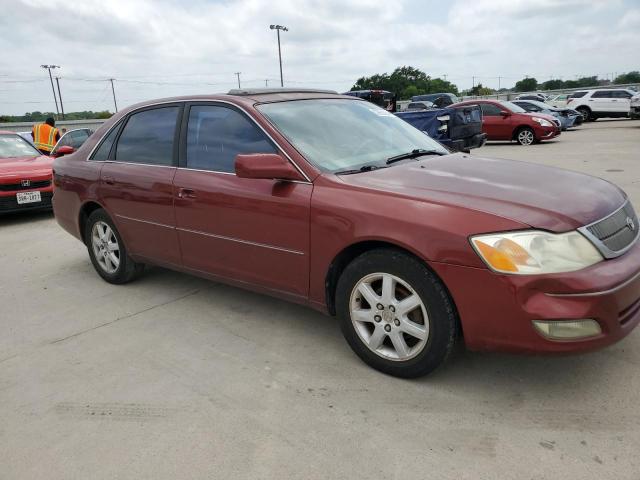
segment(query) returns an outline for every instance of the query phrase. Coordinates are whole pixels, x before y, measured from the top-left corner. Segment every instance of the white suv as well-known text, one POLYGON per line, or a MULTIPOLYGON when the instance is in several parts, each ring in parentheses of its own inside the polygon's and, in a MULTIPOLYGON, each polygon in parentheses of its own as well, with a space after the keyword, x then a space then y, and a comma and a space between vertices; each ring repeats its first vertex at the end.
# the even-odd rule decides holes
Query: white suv
POLYGON ((571 94, 567 100, 567 107, 577 110, 581 113, 585 121, 606 117, 628 117, 630 110, 630 99, 637 93, 632 90, 624 89, 596 89, 575 92, 571 94))

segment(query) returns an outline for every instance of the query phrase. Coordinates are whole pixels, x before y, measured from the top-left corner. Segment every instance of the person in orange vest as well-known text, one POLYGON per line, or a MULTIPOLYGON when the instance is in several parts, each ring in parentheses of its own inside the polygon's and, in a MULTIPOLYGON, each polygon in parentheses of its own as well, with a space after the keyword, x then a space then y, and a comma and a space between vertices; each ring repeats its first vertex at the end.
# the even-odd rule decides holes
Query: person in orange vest
POLYGON ((36 147, 43 155, 49 155, 60 138, 59 130, 55 126, 55 120, 49 116, 44 123, 34 125, 31 134, 36 147))

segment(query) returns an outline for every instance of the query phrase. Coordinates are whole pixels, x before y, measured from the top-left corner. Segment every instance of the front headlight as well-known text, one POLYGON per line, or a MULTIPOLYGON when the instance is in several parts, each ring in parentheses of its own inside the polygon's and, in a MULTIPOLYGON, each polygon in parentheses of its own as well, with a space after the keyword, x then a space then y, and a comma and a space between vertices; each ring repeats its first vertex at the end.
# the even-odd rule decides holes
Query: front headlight
POLYGON ((547 127, 552 126, 552 124, 548 121, 545 119, 538 117, 533 117, 533 120, 538 123, 542 126, 547 127))
POLYGON ((575 271, 590 266, 603 260, 602 256, 589 240, 576 231, 560 234, 554 234, 542 231, 525 230, 516 232, 481 235, 471 237, 472 246, 484 261, 492 270, 503 273, 516 274, 543 274, 575 271))

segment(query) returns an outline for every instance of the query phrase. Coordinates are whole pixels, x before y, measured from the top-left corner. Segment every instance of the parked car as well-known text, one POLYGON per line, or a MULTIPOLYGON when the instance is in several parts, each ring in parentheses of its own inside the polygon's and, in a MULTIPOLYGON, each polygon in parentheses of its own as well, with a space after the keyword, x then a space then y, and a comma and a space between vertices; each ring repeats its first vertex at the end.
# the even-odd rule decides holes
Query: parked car
MULTIPOLYGON (((74 150, 76 150, 90 137, 94 130, 87 128, 80 128, 67 131, 59 140, 54 147, 51 152, 51 156, 55 157, 58 156, 59 149, 64 146, 70 147, 74 150)), ((70 153, 67 148, 67 154, 70 153)))
POLYGON ((564 108, 567 104, 567 100, 570 94, 558 94, 549 97, 543 102, 552 106, 557 107, 564 108))
POLYGON ((637 93, 631 98, 630 103, 630 117, 634 119, 640 119, 640 93, 637 93))
POLYGON ((600 118, 617 118, 629 116, 630 110, 630 100, 637 93, 632 90, 624 89, 593 89, 573 93, 567 100, 567 105, 581 113, 585 121, 594 121, 600 118))
POLYGON ((445 146, 452 151, 461 151, 468 152, 472 149, 478 148, 484 145, 486 141, 486 135, 482 130, 482 114, 479 105, 469 105, 457 107, 453 106, 441 109, 415 110, 396 113, 397 116, 445 146))
POLYGON ((52 167, 53 159, 43 155, 30 143, 17 133, 8 131, 0 131, 0 214, 18 211, 51 208, 52 186, 52 167))
POLYGON ((407 106, 406 111, 422 110, 426 110, 434 108, 436 108, 432 102, 426 101, 418 101, 414 102, 410 102, 407 106))
MULTIPOLYGON (((54 211, 59 225, 83 242, 98 274, 109 283, 123 284, 142 274, 145 264, 155 264, 284 298, 339 317, 342 330, 352 349, 368 364, 391 375, 414 377, 431 372, 449 356, 458 337, 471 349, 544 353, 579 352, 603 347, 624 338, 640 321, 640 253, 638 219, 623 190, 602 179, 542 165, 449 152, 431 138, 378 106, 331 91, 279 90, 234 90, 225 95, 200 95, 151 101, 132 106, 114 115, 74 153, 54 160, 54 211)), ((532 115, 518 113, 518 107, 501 104, 497 108, 509 120, 532 115)))
POLYGON ((455 106, 479 104, 482 110, 483 118, 483 131, 487 136, 487 140, 514 140, 523 145, 528 145, 557 137, 561 132, 559 120, 551 116, 543 114, 530 114, 520 107, 511 102, 496 100, 470 100, 453 105, 455 106))
POLYGON ((544 102, 547 100, 547 96, 545 94, 539 93, 535 93, 533 94, 526 94, 520 95, 516 97, 516 100, 532 100, 544 102))
POLYGON ((372 103, 390 112, 394 112, 397 111, 397 97, 395 93, 379 89, 371 89, 367 90, 354 90, 342 93, 346 95, 357 97, 372 103))
POLYGON ((532 100, 514 100, 513 103, 519 106, 529 113, 541 113, 553 116, 560 121, 561 129, 564 131, 575 125, 577 118, 582 123, 582 117, 580 113, 571 109, 560 109, 549 105, 545 103, 532 100))
POLYGON ((451 105, 455 103, 459 102, 459 98, 455 95, 451 93, 435 93, 431 94, 425 94, 413 96, 411 97, 411 101, 414 102, 425 101, 432 102, 436 108, 443 108, 451 105))

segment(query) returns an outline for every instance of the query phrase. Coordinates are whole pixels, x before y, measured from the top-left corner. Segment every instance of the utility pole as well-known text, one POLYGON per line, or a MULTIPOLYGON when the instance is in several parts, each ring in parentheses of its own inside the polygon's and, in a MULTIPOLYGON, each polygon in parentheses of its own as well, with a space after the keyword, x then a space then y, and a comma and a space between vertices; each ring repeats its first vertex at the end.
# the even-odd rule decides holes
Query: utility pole
POLYGON ((265 79, 265 87, 268 87, 268 79, 265 79))
POLYGON ((472 76, 472 91, 475 87, 475 76, 472 76))
POLYGON ((447 81, 447 76, 449 75, 445 74, 443 76, 445 81, 447 81))
POLYGON ((55 90, 53 83, 53 77, 52 79, 51 69, 61 68, 60 67, 56 65, 41 65, 41 68, 46 69, 47 69, 49 74, 54 100, 56 107, 56 112, 59 116, 58 102, 57 101, 55 90))
POLYGON ((501 88, 501 78, 503 77, 499 76, 498 77, 498 92, 501 88))
POLYGON ((240 89, 241 88, 240 77, 241 72, 235 72, 235 74, 237 77, 238 85, 238 89, 240 89))
POLYGON ((279 62, 280 71, 281 87, 283 87, 283 83, 282 62, 281 52, 280 35, 280 31, 288 31, 288 28, 284 26, 280 25, 270 25, 270 29, 273 30, 275 29, 277 33, 278 48, 279 62))
POLYGON ((58 93, 58 97, 60 101, 60 107, 62 116, 62 120, 65 120, 65 117, 63 105, 63 101, 61 95, 59 80, 61 78, 57 76, 56 77, 55 76, 58 93))
POLYGON ((116 114, 118 111, 118 109, 116 101, 116 97, 114 87, 114 83, 113 83, 115 79, 114 78, 110 78, 109 80, 111 84, 112 91, 114 104, 116 114))

